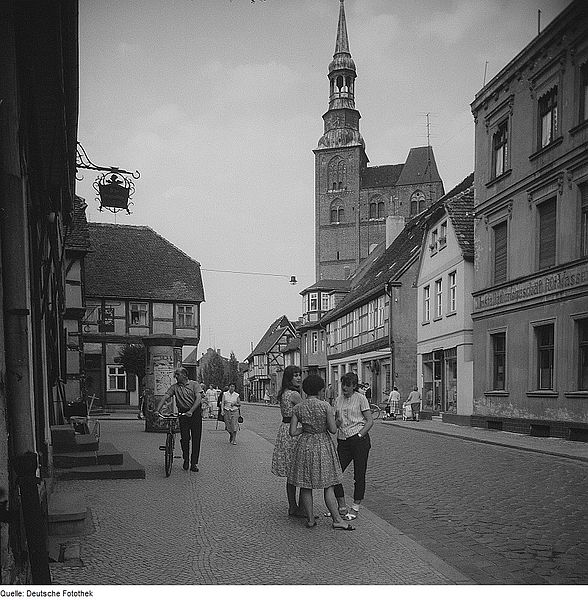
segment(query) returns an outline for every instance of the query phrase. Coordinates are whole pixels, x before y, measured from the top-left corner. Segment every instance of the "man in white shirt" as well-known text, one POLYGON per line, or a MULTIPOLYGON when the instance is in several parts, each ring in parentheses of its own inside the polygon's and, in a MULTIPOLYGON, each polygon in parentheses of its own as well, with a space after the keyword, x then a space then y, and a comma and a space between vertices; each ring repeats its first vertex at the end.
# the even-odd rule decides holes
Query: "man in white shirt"
POLYGON ((214 418, 214 413, 217 407, 216 405, 217 401, 217 392, 211 385, 207 385, 207 389, 205 394, 208 407, 208 418, 214 418))

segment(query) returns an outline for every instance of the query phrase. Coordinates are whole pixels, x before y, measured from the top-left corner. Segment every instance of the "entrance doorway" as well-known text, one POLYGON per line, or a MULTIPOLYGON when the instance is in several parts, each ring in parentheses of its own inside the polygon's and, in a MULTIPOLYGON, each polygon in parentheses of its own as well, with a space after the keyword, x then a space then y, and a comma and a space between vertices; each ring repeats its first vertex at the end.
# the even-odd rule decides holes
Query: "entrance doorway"
POLYGON ((457 409, 457 348, 452 348, 445 350, 437 350, 423 355, 423 410, 435 413, 448 412, 456 413, 457 409))

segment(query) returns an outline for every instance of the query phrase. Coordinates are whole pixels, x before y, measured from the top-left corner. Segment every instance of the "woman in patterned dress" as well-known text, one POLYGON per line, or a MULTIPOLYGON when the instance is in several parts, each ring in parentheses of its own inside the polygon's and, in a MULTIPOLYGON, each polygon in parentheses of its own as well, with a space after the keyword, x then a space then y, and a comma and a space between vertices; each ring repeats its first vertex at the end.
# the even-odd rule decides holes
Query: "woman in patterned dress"
POLYGON ((317 375, 309 375, 303 382, 302 387, 308 398, 293 408, 289 431, 291 436, 299 437, 288 471, 288 481, 292 486, 300 487, 300 502, 307 518, 307 527, 311 528, 317 525, 314 514, 313 501, 313 489, 324 489, 324 500, 333 520, 332 528, 352 531, 355 527, 344 522, 338 511, 337 501, 334 494, 334 486, 342 482, 342 471, 336 448, 330 433, 335 434, 337 430, 333 408, 324 400, 319 398, 319 393, 322 397, 325 385, 324 380, 317 375))
MULTIPOLYGON (((273 453, 271 470, 273 474, 279 477, 287 477, 288 467, 290 463, 293 449, 298 439, 289 435, 289 427, 293 407, 302 401, 299 391, 301 385, 302 375, 300 367, 292 365, 285 368, 282 380, 282 385, 277 397, 281 408, 282 422, 278 431, 273 453)), ((288 515, 293 516, 304 516, 300 510, 296 498, 296 486, 292 486, 286 480, 286 489, 289 506, 288 515)))

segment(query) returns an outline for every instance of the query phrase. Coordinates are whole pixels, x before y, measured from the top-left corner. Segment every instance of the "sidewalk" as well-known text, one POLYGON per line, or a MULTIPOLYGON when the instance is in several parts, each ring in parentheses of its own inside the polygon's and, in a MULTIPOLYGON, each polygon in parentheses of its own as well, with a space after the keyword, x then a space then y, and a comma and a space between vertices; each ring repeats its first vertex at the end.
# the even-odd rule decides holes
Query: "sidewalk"
POLYGON ((200 473, 183 472, 180 460, 175 460, 171 478, 164 478, 163 455, 158 449, 164 434, 144 433, 144 421, 135 419, 102 421, 102 439, 132 454, 146 469, 146 480, 84 481, 57 482, 58 491, 83 495, 92 513, 93 532, 80 539, 80 560, 74 563, 52 563, 51 568, 54 584, 87 585, 114 584, 153 584, 344 585, 473 584, 471 580, 367 509, 363 509, 353 532, 333 531, 330 519, 322 516, 325 509, 321 492, 314 493, 316 514, 320 515, 318 527, 308 530, 304 520, 288 517, 284 479, 274 477, 270 471, 273 444, 245 428, 239 433, 237 446, 229 445, 227 433, 212 420, 204 420, 200 473))
POLYGON ((580 461, 588 462, 588 443, 571 441, 553 437, 545 438, 509 432, 466 426, 462 426, 435 420, 407 421, 397 420, 380 421, 387 425, 422 431, 429 433, 454 437, 489 444, 557 456, 580 461))

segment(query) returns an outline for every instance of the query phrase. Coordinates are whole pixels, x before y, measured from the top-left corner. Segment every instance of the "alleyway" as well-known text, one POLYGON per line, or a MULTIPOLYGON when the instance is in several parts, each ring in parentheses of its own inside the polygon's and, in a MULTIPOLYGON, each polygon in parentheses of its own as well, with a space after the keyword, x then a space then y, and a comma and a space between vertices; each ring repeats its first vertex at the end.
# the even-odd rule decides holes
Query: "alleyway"
MULTIPOLYGON (((52 569, 53 582, 61 584, 360 584, 448 584, 473 582, 368 510, 364 511, 355 532, 332 531, 329 520, 321 515, 318 528, 306 530, 304 520, 288 518, 285 496, 285 481, 270 474, 272 444, 249 428, 246 423, 265 421, 267 433, 275 434, 277 412, 263 407, 244 407, 245 426, 239 437, 237 446, 230 446, 224 429, 215 429, 215 420, 205 421, 199 473, 184 472, 177 460, 170 478, 166 479, 163 472, 163 456, 158 448, 164 435, 143 433, 143 422, 136 420, 102 421, 102 438, 131 453, 146 469, 146 480, 84 481, 60 482, 56 490, 84 494, 91 511, 95 531, 81 539, 80 563, 53 563, 52 569), (347 567, 352 563, 358 567, 352 570, 347 567)), ((321 495, 316 494, 317 515, 324 512, 321 495)))

